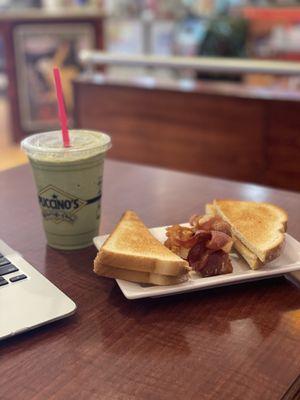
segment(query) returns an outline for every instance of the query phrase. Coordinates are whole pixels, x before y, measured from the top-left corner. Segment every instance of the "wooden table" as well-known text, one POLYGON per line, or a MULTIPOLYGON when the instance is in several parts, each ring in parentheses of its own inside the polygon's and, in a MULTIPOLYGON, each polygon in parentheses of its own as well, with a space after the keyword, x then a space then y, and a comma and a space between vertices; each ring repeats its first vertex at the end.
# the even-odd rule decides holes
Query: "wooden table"
MULTIPOLYGON (((133 301, 126 300, 114 281, 94 276, 91 266, 96 253, 94 248, 69 253, 52 250, 46 246, 30 170, 28 165, 0 173, 0 236, 21 253, 45 275, 77 303, 78 311, 74 316, 0 343, 0 372, 1 400, 85 400, 180 399, 257 400, 296 399, 300 386, 296 379, 300 372, 300 291, 283 278, 275 279, 164 298, 133 301)), ((110 232, 123 210, 130 208, 136 210, 149 227, 186 221, 192 213, 202 212, 205 203, 216 197, 230 197, 243 199, 271 201, 286 208, 290 216, 289 232, 300 240, 299 194, 165 170, 111 161, 106 163, 101 233, 110 232)))

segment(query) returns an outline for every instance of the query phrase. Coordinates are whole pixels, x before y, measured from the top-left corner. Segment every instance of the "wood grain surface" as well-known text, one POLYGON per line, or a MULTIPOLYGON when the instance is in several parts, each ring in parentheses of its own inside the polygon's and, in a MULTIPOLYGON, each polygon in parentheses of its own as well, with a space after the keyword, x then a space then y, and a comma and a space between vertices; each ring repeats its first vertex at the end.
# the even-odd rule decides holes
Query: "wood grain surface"
MULTIPOLYGON (((29 165, 0 173, 0 237, 26 257, 33 265, 76 302, 78 309, 74 316, 11 339, 0 342, 0 370, 1 400, 123 400, 212 399, 275 400, 283 397, 300 373, 300 292, 294 285, 281 278, 163 298, 131 301, 125 299, 114 281, 95 276, 91 268, 96 252, 93 247, 77 252, 59 252, 46 246, 29 165)), ((107 160, 105 173, 101 233, 109 232, 125 209, 134 209, 149 227, 186 221, 192 213, 203 211, 204 204, 216 197, 271 201, 285 208, 290 215, 289 232, 300 240, 299 194, 193 175, 107 160)))
POLYGON ((99 85, 77 82, 75 86, 75 116, 78 127, 91 128, 111 133, 114 144, 109 156, 115 159, 158 166, 191 172, 201 173, 233 179, 256 181, 261 177, 264 169, 263 150, 263 135, 264 123, 262 105, 255 100, 198 93, 194 91, 151 89, 118 85, 99 85))
POLYGON ((299 116, 300 108, 299 95, 290 96, 288 91, 282 94, 281 101, 276 96, 276 91, 257 89, 257 96, 245 85, 234 85, 239 87, 239 92, 235 92, 222 84, 200 82, 192 88, 187 89, 177 86, 165 87, 161 85, 149 86, 140 84, 135 81, 124 83, 110 81, 106 79, 80 78, 75 83, 75 115, 77 127, 101 130, 112 134, 114 145, 110 153, 110 157, 120 160, 152 165, 178 170, 269 185, 287 189, 300 191, 300 165, 299 116))
POLYGON ((269 114, 267 134, 266 140, 269 145, 267 149, 266 157, 268 161, 268 165, 266 173, 266 179, 271 186, 283 186, 285 181, 285 186, 295 189, 300 190, 300 164, 299 160, 300 144, 299 132, 300 126, 300 122, 298 117, 300 110, 300 102, 288 103, 280 101, 269 104, 269 114))
POLYGON ((283 397, 282 400, 299 400, 300 398, 300 374, 298 377, 293 383, 283 397))

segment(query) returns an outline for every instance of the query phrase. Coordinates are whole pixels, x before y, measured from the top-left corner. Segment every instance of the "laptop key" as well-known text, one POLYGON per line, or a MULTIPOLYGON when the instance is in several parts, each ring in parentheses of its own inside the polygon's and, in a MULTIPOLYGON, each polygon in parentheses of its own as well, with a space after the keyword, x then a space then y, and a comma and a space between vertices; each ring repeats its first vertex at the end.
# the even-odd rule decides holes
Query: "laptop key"
POLYGON ((11 278, 10 279, 11 282, 16 282, 27 278, 28 277, 24 274, 20 274, 22 275, 18 275, 11 278))
POLYGON ((0 286, 3 286, 8 284, 8 281, 2 277, 0 277, 0 286))
POLYGON ((5 265, 10 264, 10 261, 4 257, 0 258, 0 267, 4 266, 5 265))
POLYGON ((18 268, 12 264, 7 264, 9 265, 1 266, 0 269, 0 276, 7 275, 5 274, 10 274, 10 273, 18 271, 18 268))

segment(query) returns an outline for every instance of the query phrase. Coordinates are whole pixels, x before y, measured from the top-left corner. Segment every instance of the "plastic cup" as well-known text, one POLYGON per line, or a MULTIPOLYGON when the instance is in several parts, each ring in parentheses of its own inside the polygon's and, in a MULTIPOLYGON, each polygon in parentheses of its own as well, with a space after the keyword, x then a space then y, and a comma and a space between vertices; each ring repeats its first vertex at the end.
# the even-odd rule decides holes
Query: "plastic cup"
POLYGON ((21 143, 22 149, 26 152, 31 164, 36 184, 38 199, 43 219, 43 223, 48 243, 52 247, 65 250, 70 250, 83 248, 92 244, 92 238, 98 234, 100 220, 103 170, 105 154, 111 147, 111 140, 109 135, 100 132, 85 130, 70 130, 71 147, 65 148, 62 143, 61 131, 55 131, 36 134, 25 138, 21 143))

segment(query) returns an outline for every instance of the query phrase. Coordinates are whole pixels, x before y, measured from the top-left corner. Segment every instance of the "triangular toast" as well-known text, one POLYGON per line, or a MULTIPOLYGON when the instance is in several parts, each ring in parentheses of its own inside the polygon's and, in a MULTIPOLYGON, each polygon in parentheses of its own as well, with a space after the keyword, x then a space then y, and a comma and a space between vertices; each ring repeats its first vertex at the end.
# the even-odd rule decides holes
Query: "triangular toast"
MULTIPOLYGON (((234 245, 233 245, 236 250, 244 259, 247 262, 251 269, 256 270, 254 269, 259 269, 263 264, 254 253, 250 250, 238 239, 233 235, 234 243, 234 245)), ((205 209, 207 215, 211 215, 213 216, 217 215, 216 212, 215 208, 213 204, 206 204, 205 209)))
POLYGON ((172 252, 153 236, 134 211, 126 211, 113 231, 99 251, 94 263, 94 271, 100 274, 103 270, 104 266, 114 267, 120 269, 177 277, 186 274, 189 270, 188 263, 172 252))
POLYGON ((255 202, 230 200, 214 200, 213 204, 216 214, 220 216, 231 225, 233 235, 248 249, 257 256, 259 260, 263 263, 269 262, 279 255, 284 242, 284 232, 286 231, 288 216, 284 210, 272 204, 255 202))

